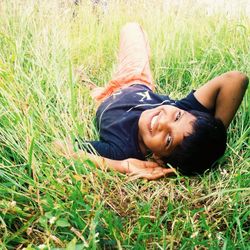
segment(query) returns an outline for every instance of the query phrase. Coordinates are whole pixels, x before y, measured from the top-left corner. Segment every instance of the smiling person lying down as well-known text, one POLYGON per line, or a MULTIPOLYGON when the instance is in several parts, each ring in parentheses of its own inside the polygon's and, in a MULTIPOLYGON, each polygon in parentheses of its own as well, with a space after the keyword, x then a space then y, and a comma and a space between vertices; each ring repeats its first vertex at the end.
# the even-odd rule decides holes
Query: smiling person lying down
POLYGON ((93 90, 93 95, 100 104, 96 113, 97 127, 100 134, 100 141, 89 141, 77 140, 80 149, 75 152, 70 142, 57 141, 55 145, 65 156, 75 158, 88 157, 99 167, 106 166, 117 171, 152 180, 173 173, 175 168, 185 175, 199 174, 213 167, 215 162, 223 155, 226 148, 226 131, 242 100, 248 84, 248 77, 242 73, 235 71, 225 73, 211 80, 181 100, 173 100, 166 95, 154 94, 154 86, 149 64, 149 55, 150 51, 148 41, 145 33, 137 23, 128 23, 121 30, 120 45, 117 70, 109 84, 104 88, 97 88, 93 90), (151 155, 155 162, 145 160, 151 155), (91 147, 95 149, 98 155, 92 154, 91 147), (172 168, 165 168, 165 164, 171 164, 172 168))

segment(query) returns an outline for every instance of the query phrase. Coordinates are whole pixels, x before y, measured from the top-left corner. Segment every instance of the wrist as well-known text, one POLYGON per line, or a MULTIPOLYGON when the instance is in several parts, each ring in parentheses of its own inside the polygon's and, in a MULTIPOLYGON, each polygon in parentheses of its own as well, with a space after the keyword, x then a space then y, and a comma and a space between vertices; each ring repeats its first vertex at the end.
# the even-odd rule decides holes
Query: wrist
POLYGON ((80 150, 76 152, 72 152, 71 155, 71 157, 76 160, 84 158, 86 156, 85 152, 84 152, 80 150))
POLYGON ((122 172, 126 173, 130 173, 130 164, 128 159, 124 160, 121 162, 122 169, 122 172))

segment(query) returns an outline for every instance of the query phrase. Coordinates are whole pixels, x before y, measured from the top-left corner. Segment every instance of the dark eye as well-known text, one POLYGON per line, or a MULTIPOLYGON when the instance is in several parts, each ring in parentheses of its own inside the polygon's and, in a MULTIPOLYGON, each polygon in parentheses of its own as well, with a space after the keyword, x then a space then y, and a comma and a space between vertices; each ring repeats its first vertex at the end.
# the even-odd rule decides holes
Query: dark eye
POLYGON ((175 121, 178 121, 180 119, 181 115, 181 111, 179 111, 176 116, 175 121))
POLYGON ((166 147, 167 147, 171 144, 172 140, 172 138, 168 133, 166 141, 166 147))

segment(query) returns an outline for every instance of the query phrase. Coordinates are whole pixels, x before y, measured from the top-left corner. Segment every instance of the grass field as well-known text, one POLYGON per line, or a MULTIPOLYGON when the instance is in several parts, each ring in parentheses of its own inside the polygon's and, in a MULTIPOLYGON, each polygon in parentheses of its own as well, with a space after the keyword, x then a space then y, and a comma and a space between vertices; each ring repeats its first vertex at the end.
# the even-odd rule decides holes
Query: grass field
POLYGON ((95 106, 89 95, 89 91, 85 84, 79 80, 75 71, 80 67, 89 78, 101 87, 110 79, 115 67, 120 27, 128 21, 138 21, 148 33, 152 52, 151 67, 160 93, 169 93, 171 97, 179 98, 219 74, 232 70, 238 70, 250 75, 250 17, 244 14, 245 7, 239 8, 239 14, 231 16, 224 10, 210 14, 196 1, 183 1, 182 5, 165 8, 159 0, 149 1, 111 1, 105 13, 100 7, 93 9, 89 1, 83 1, 78 7, 68 1, 1 0, 0 7, 0 249, 186 249, 250 249, 250 129, 249 92, 248 90, 240 108, 228 131, 228 145, 225 155, 220 161, 218 170, 201 176, 191 178, 179 176, 149 182, 144 180, 129 181, 125 175, 97 170, 89 160, 77 161, 67 160, 57 154, 50 143, 56 139, 78 136, 88 139, 98 138, 94 125, 95 106))

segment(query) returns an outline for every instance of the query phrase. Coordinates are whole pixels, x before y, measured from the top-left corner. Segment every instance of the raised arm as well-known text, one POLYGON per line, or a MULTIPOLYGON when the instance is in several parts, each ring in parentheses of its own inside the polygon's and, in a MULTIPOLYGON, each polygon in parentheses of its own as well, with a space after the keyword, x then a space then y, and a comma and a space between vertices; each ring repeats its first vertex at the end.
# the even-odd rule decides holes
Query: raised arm
POLYGON ((249 81, 247 76, 241 72, 235 71, 230 71, 219 76, 209 81, 204 85, 198 89, 196 91, 194 94, 197 100, 208 109, 215 109, 215 117, 221 119, 226 128, 228 127, 234 116, 242 100, 247 87, 249 81))

